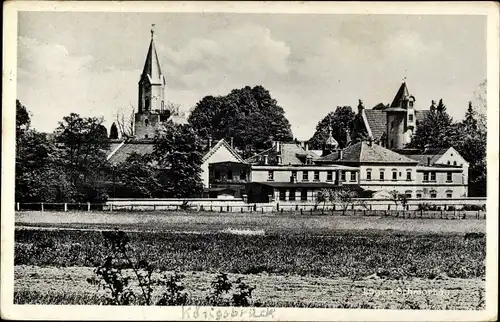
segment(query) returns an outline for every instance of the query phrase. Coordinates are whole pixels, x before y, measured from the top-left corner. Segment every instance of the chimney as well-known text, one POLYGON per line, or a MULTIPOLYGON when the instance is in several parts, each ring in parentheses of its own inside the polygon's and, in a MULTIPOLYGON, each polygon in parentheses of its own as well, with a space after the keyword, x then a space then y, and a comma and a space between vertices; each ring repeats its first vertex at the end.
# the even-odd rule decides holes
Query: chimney
POLYGON ((278 155, 277 157, 277 161, 278 165, 281 165, 282 163, 282 159, 281 155, 278 155))
POLYGON ((234 148, 234 138, 232 137, 230 137, 230 144, 231 148, 234 148))
POLYGON ((373 141, 372 137, 369 137, 368 144, 371 148, 373 145, 373 141))
POLYGON ((343 151, 341 148, 339 151, 339 159, 340 161, 343 157, 343 151))
POLYGON ((276 141, 274 142, 275 150, 276 152, 280 153, 281 151, 281 143, 280 141, 276 141))
POLYGON ((305 150, 308 151, 309 150, 309 146, 307 141, 304 142, 305 146, 305 150))
POLYGON ((427 165, 430 166, 431 164, 431 157, 427 157, 427 165))
POLYGON ((264 156, 264 165, 267 165, 268 163, 268 155, 264 155, 263 158, 264 156))
POLYGON ((211 149, 212 145, 212 138, 210 135, 208 138, 208 149, 211 149))

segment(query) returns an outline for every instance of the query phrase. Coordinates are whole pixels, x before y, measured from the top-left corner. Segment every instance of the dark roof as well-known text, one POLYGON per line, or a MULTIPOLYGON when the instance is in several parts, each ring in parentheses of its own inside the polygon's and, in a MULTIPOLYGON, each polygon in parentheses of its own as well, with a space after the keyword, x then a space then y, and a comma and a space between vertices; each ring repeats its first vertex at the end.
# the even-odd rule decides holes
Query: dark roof
POLYGON ((417 122, 421 122, 425 119, 426 119, 428 115, 429 115, 431 111, 429 110, 415 110, 415 114, 416 120, 417 122))
POLYGON ((378 103, 377 105, 372 108, 372 110, 383 110, 387 108, 388 106, 382 103, 378 103))
POLYGON ((136 153, 142 155, 144 155, 152 153, 154 149, 154 143, 151 141, 130 141, 124 143, 120 146, 111 151, 108 161, 115 165, 125 161, 132 153, 136 153))
POLYGON ((439 149, 420 154, 411 154, 407 155, 408 157, 417 161, 418 161, 418 165, 427 165, 428 163, 428 158, 430 158, 430 164, 432 165, 449 149, 445 148, 440 148, 442 149, 439 149))
POLYGON ((374 139, 380 139, 385 132, 386 130, 386 115, 385 111, 381 110, 367 109, 366 111, 365 109, 366 118, 370 127, 374 139))
POLYGON ((322 158, 323 161, 346 162, 353 163, 417 163, 417 161, 387 149, 377 144, 369 144, 366 142, 359 142, 344 149, 342 159, 339 159, 340 154, 339 152, 335 152, 322 158))
POLYGON ((159 61, 154 42, 154 38, 152 37, 146 58, 142 74, 144 78, 147 74, 149 77, 151 82, 156 83, 161 83, 163 82, 161 69, 159 61))
POLYGON ((260 153, 245 160, 245 162, 257 165, 263 165, 264 163, 262 156, 267 155, 268 157, 268 165, 278 165, 277 157, 281 155, 281 165, 300 165, 305 164, 306 158, 308 156, 312 157, 313 160, 319 157, 317 154, 310 150, 306 150, 298 144, 292 143, 282 143, 280 148, 280 152, 276 152, 276 147, 271 148, 260 153))
POLYGON ((401 101, 405 98, 409 96, 409 92, 405 82, 403 82, 400 87, 393 100, 390 106, 391 107, 401 107, 401 101))

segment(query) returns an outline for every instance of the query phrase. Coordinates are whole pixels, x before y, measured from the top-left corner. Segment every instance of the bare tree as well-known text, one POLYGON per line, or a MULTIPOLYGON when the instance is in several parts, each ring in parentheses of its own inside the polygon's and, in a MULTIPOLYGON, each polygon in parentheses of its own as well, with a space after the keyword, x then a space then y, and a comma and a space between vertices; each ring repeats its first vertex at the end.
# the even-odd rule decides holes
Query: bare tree
POLYGON ((124 111, 121 109, 117 112, 116 117, 116 123, 119 131, 122 138, 129 138, 133 137, 134 133, 134 128, 135 110, 131 103, 129 108, 128 111, 124 111), (125 115, 126 113, 130 115, 127 119, 125 115))

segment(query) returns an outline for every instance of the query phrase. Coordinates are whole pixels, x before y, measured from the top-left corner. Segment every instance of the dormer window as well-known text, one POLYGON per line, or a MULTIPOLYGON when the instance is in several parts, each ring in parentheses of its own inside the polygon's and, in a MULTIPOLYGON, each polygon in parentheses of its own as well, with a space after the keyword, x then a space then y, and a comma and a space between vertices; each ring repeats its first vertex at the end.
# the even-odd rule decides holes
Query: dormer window
POLYGON ((146 127, 147 125, 148 127, 149 122, 150 121, 146 118, 144 121, 146 127))
POLYGON ((412 122, 413 120, 413 114, 409 114, 409 121, 412 122))

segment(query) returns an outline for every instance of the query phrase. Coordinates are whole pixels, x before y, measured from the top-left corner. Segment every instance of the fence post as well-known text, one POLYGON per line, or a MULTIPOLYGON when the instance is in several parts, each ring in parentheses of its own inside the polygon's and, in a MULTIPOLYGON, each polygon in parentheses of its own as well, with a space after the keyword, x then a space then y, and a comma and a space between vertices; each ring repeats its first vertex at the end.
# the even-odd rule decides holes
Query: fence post
POLYGON ((303 215, 303 209, 301 207, 300 211, 300 214, 303 215))
POLYGON ((363 212, 363 216, 366 216, 366 210, 364 208, 363 212))
POLYGON ((110 212, 114 211, 113 210, 113 204, 110 204, 110 212))
POLYGON ((227 212, 230 212, 230 206, 227 206, 227 212))
POLYGON ((44 209, 44 204, 42 201, 41 206, 41 210, 43 213, 44 209))
POLYGON ((241 207, 241 213, 243 213, 243 207, 241 207))
POLYGON ((156 204, 154 204, 153 207, 153 211, 156 211, 156 204))
POLYGON ((16 204, 16 208, 18 212, 20 209, 20 205, 18 201, 16 204))
POLYGON ((263 215, 264 211, 264 207, 261 208, 261 212, 263 215))
POLYGON ((91 207, 91 206, 90 202, 87 202, 87 209, 90 213, 91 207))
POLYGON ((443 211, 441 208, 440 213, 440 219, 443 219, 443 211))
POLYGON ((279 212, 280 209, 279 204, 278 202, 276 205, 277 212, 279 212))
POLYGON ((64 212, 67 212, 67 203, 64 203, 64 212))

